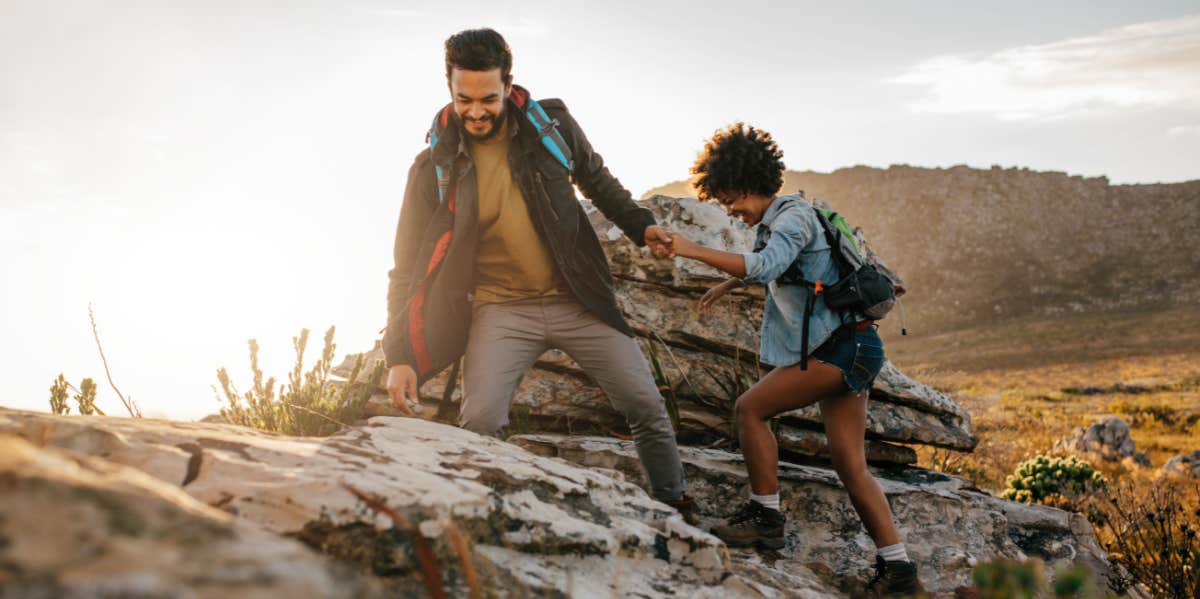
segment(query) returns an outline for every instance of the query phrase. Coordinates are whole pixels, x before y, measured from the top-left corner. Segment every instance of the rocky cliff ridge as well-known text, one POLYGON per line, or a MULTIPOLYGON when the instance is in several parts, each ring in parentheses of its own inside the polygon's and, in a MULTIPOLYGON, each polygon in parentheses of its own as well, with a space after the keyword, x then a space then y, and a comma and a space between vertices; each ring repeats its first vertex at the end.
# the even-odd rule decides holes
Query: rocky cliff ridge
MULTIPOLYGON (((914 327, 929 335, 963 326, 1003 321, 1018 316, 1047 316, 1119 309, 1155 310, 1170 306, 1194 305, 1200 298, 1200 181, 1167 184, 1113 185, 1104 177, 1084 177, 1019 168, 925 168, 897 165, 885 169, 857 166, 827 173, 786 171, 781 194, 804 190, 808 196, 826 200, 854 225, 864 228, 873 246, 909 284, 908 316, 914 327)), ((651 190, 644 196, 694 197, 687 182, 676 182, 651 190)))

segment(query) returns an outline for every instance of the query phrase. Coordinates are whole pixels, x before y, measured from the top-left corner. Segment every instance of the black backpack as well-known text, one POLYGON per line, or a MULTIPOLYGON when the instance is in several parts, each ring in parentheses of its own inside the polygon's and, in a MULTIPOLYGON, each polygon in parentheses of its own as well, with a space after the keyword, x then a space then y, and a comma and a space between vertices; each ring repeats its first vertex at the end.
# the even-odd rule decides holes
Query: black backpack
MULTIPOLYGON (((801 369, 806 370, 809 351, 808 342, 809 325, 817 295, 824 295, 827 307, 844 315, 860 315, 871 320, 878 320, 886 316, 898 301, 895 290, 896 284, 865 257, 865 253, 860 248, 849 224, 840 214, 831 210, 811 205, 831 250, 831 255, 837 267, 839 279, 830 285, 821 280, 811 281, 806 279, 800 269, 799 258, 791 264, 777 280, 778 284, 802 285, 814 290, 806 298, 803 320, 801 369)), ((907 333, 902 326, 902 335, 907 333)))

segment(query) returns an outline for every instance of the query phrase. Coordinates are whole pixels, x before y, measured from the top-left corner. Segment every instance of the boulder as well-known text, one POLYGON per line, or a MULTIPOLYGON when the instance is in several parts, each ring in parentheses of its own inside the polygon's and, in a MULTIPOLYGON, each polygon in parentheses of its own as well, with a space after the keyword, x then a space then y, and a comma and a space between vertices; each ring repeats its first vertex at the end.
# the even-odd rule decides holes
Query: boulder
MULTIPOLYGON (((476 583, 486 597, 835 597, 853 593, 869 577, 874 549, 834 472, 826 467, 780 461, 781 492, 789 519, 786 548, 777 552, 731 551, 706 531, 746 498, 747 474, 739 454, 709 448, 681 447, 690 495, 697 499, 702 527, 696 528, 644 492, 645 477, 632 443, 614 438, 539 434, 514 436, 507 442, 417 418, 376 417, 327 438, 293 438, 230 425, 89 416, 61 416, 0 409, 0 587, 31 591, 15 596, 84 596, 106 588, 121 596, 278 596, 421 596, 426 593, 422 570, 450 596, 468 596, 476 583)), ((1051 508, 1005 501, 973 489, 966 479, 892 465, 872 470, 889 499, 910 554, 921 566, 922 583, 941 598, 968 584, 974 564, 999 557, 1083 565, 1102 582, 1113 573, 1083 516, 1051 508)))
POLYGON ((1175 456, 1169 459, 1161 469, 1167 473, 1194 478, 1200 478, 1200 451, 1194 451, 1189 453, 1175 456))
MULTIPOLYGON (((633 328, 666 396, 675 403, 681 442, 730 440, 732 407, 739 394, 766 372, 756 361, 764 299, 762 287, 736 290, 718 302, 708 314, 698 314, 694 306, 703 293, 724 276, 710 267, 688 259, 659 260, 629 241, 620 230, 585 201, 585 207, 611 264, 617 300, 633 328)), ((908 377, 889 361, 870 391, 868 449, 872 460, 907 464, 916 460, 913 451, 896 444, 929 445, 971 452, 978 441, 973 432, 970 415, 949 396, 908 377)), ((589 377, 567 355, 552 350, 543 356, 520 383, 514 401, 514 420, 520 419, 519 430, 548 432, 628 432, 624 421, 589 377)), ((752 245, 753 231, 710 203, 656 196, 642 202, 661 224, 709 246, 734 251, 745 251, 752 245)), ((815 406, 785 415, 780 421, 795 433, 780 441, 793 453, 818 457, 826 455, 819 412, 815 406)), ((422 384, 421 393, 425 417, 453 412, 453 406, 439 406, 447 383, 447 371, 422 384)), ((371 402, 370 414, 388 414, 394 411, 385 400, 371 402)), ((368 363, 384 358, 378 344, 366 356, 368 363)), ((354 360, 351 355, 335 372, 346 377, 354 360)), ((451 403, 461 400, 459 388, 450 395, 451 403)))
POLYGON ((762 596, 749 584, 732 578, 727 551, 718 539, 684 523, 676 511, 650 498, 640 487, 599 472, 538 456, 503 441, 420 419, 379 417, 328 438, 293 438, 230 425, 174 422, 162 420, 64 416, 0 409, 0 435, 23 439, 3 446, 0 500, 0 581, 16 567, 17 583, 78 585, 110 581, 114 589, 190 589, 202 596, 215 596, 221 585, 245 585, 246 594, 312 596, 374 596, 369 585, 346 575, 289 536, 385 585, 389 595, 414 596, 423 593, 418 543, 427 546, 440 572, 437 582, 452 596, 467 596, 471 571, 484 587, 517 596, 762 596), (353 487, 411 523, 406 529, 349 491, 353 487), (100 556, 109 573, 90 570, 89 555, 100 556), (69 502, 85 499, 71 512, 69 502))
MULTIPOLYGON (((952 596, 957 589, 971 585, 971 572, 976 564, 998 558, 1022 560, 1036 557, 1050 565, 1083 565, 1102 586, 1115 574, 1084 516, 1052 508, 1003 500, 973 489, 967 480, 915 468, 872 468, 872 472, 887 496, 909 555, 919 564, 921 583, 936 596, 952 596)), ((846 591, 861 587, 873 571, 874 545, 863 527, 835 473, 830 468, 781 462, 779 472, 783 512, 788 516, 787 547, 766 560, 755 551, 731 549, 733 573, 752 579, 755 573, 804 572, 806 578, 813 574, 830 588, 846 591), (764 560, 774 564, 764 568, 764 560)), ((718 450, 689 447, 681 449, 691 495, 698 498, 698 511, 703 529, 715 525, 747 499, 748 478, 740 455, 718 450)), ((645 482, 634 448, 629 441, 549 435, 521 435, 509 440, 541 455, 556 456, 581 466, 620 470, 629 480, 645 482)))
POLYGON ((1129 425, 1121 418, 1110 416, 1085 428, 1077 428, 1069 435, 1055 442, 1054 449, 1077 454, 1097 457, 1104 460, 1118 462, 1128 459, 1134 464, 1140 466, 1151 466, 1148 457, 1143 453, 1136 451, 1135 443, 1130 434, 1129 425))
MULTIPOLYGON (((273 534, 247 519, 238 518, 195 499, 179 488, 178 481, 165 482, 140 470, 105 459, 38 445, 17 436, 0 432, 0 597, 219 597, 227 599, 273 596, 312 597, 384 597, 384 586, 368 574, 328 559, 296 540, 273 534)), ((80 445, 98 450, 105 446, 102 436, 84 433, 80 445)), ((45 428, 48 437, 58 437, 45 428)))

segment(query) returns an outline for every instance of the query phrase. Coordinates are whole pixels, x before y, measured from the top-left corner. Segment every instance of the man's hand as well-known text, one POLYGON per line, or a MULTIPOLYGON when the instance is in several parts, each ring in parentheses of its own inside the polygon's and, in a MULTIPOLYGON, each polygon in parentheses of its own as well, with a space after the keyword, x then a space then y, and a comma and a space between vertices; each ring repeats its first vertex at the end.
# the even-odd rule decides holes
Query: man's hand
POLYGON ((673 254, 670 247, 673 239, 670 233, 665 229, 657 225, 647 226, 644 232, 644 241, 651 249, 656 258, 662 258, 671 257, 673 254))
POLYGON ((386 387, 393 405, 409 416, 415 416, 409 401, 415 402, 419 401, 417 389, 417 375, 412 367, 404 364, 399 364, 391 367, 388 372, 386 387))

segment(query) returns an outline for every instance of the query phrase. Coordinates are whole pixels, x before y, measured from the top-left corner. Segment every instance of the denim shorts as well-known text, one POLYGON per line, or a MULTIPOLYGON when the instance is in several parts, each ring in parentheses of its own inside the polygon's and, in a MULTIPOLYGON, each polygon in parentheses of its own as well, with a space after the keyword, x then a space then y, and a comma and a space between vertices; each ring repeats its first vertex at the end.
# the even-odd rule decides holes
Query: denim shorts
POLYGON ((870 388, 874 380, 882 368, 885 358, 883 344, 877 332, 877 325, 872 325, 861 331, 856 331, 852 324, 838 328, 829 339, 810 354, 813 358, 837 368, 842 372, 844 380, 851 391, 858 393, 870 388))

